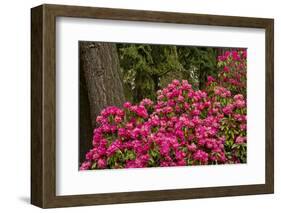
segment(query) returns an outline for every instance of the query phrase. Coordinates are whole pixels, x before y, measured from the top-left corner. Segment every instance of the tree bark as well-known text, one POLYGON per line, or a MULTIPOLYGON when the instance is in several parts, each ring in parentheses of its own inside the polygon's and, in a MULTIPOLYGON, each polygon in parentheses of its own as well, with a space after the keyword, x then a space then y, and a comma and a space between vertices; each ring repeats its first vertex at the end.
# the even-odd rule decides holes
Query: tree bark
POLYGON ((80 42, 80 56, 81 70, 84 74, 87 88, 89 101, 92 126, 94 129, 96 122, 96 117, 100 114, 101 110, 108 106, 116 106, 121 107, 125 100, 122 80, 116 46, 115 44, 107 43, 85 42, 80 42))
POLYGON ((89 102, 87 89, 84 74, 85 73, 81 72, 81 68, 80 67, 79 78, 79 162, 82 163, 85 159, 85 155, 90 148, 91 148, 92 144, 91 142, 93 137, 93 130, 90 111, 90 106, 89 102))
POLYGON ((85 159, 85 155, 92 145, 93 129, 96 128, 96 117, 100 114, 101 110, 108 106, 116 106, 121 107, 125 100, 124 92, 117 51, 115 44, 90 42, 80 42, 79 45, 79 98, 79 159, 81 164, 85 159))

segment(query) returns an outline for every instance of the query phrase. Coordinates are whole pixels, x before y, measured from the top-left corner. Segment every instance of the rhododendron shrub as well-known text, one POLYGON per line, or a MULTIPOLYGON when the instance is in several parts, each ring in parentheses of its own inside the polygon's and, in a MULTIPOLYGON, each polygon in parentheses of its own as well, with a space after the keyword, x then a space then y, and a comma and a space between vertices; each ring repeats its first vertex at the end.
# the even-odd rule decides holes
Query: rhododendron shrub
MULTIPOLYGON (((220 81, 226 77, 230 79, 238 76, 228 73, 235 72, 233 69, 224 76, 225 70, 220 72, 217 81, 214 77, 209 77, 205 91, 198 90, 194 90, 187 80, 175 80, 166 87, 157 92, 157 99, 154 103, 149 99, 144 99, 138 104, 133 105, 129 102, 124 103, 123 108, 112 106, 105 108, 96 119, 98 127, 94 130, 92 148, 86 155, 85 162, 80 166, 80 170, 118 168, 133 168, 179 166, 242 163, 246 162, 247 145, 246 132, 246 105, 245 94, 246 86, 241 89, 240 86, 244 86, 246 81, 246 75, 244 72, 236 81, 240 80, 241 85, 236 83, 230 86, 225 86, 227 81, 220 81)), ((243 52, 233 53, 235 52, 225 53, 225 58, 219 59, 219 66, 236 66, 240 67, 241 60, 247 60, 243 52), (234 65, 231 61, 235 61, 234 65)), ((246 66, 242 69, 246 72, 246 66)))
POLYGON ((247 53, 246 49, 244 49, 240 50, 226 51, 224 55, 220 56, 218 56, 218 66, 220 70, 219 75, 218 73, 218 78, 220 85, 228 89, 233 93, 231 94, 242 94, 246 97, 246 81, 247 75, 246 71, 247 65, 247 53))

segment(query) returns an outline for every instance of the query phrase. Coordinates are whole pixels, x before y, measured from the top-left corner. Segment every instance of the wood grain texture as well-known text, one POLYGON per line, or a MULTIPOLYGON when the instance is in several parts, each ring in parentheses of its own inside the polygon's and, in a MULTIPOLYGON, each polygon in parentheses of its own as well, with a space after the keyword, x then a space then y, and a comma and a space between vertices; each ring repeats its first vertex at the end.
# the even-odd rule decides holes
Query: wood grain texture
POLYGON ((266 81, 266 100, 266 110, 265 121, 266 131, 265 140, 266 148, 265 152, 266 160, 266 169, 265 167, 266 175, 266 184, 270 192, 274 193, 274 21, 272 20, 266 27, 266 59, 265 57, 266 65, 265 77, 266 81))
POLYGON ((31 35, 31 79, 32 83, 31 88, 32 97, 31 104, 31 130, 31 168, 31 203, 37 206, 44 208, 72 206, 122 203, 156 201, 214 197, 273 193, 274 189, 274 86, 274 24, 272 19, 250 18, 244 17, 222 16, 176 13, 100 8, 70 6, 58 5, 43 5, 32 9, 31 22, 32 26, 31 35), (244 27, 253 28, 261 28, 266 30, 266 120, 266 136, 265 140, 266 144, 266 184, 256 185, 200 188, 192 189, 177 189, 154 191, 132 192, 83 195, 56 196, 56 97, 55 93, 56 89, 56 57, 55 53, 56 19, 59 16, 81 18, 90 18, 118 20, 189 24, 216 26, 244 27))
POLYGON ((33 10, 31 16, 31 203, 36 204, 34 205, 42 206, 43 200, 43 191, 42 182, 43 178, 42 157, 43 153, 42 140, 42 62, 43 54, 42 56, 43 44, 42 40, 43 36, 42 22, 43 14, 43 7, 41 6, 33 10))

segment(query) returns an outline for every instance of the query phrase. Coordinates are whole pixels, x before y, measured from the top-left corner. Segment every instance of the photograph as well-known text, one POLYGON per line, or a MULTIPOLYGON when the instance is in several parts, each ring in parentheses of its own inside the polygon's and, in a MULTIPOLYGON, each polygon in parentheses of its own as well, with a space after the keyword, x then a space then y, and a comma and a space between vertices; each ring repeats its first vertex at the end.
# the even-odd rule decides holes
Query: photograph
POLYGON ((79 160, 78 165, 79 171, 90 170, 188 166, 242 164, 247 163, 247 48, 239 47, 214 47, 150 44, 117 43, 90 41, 78 41, 79 55, 79 160))

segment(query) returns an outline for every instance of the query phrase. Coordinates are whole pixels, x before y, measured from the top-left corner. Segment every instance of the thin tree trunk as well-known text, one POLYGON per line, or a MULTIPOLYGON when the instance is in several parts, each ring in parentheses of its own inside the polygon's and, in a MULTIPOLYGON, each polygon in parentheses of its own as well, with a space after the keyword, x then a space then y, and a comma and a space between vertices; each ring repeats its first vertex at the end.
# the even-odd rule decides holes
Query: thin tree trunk
POLYGON ((159 76, 156 74, 154 74, 151 76, 154 83, 154 91, 155 93, 160 89, 159 82, 160 84, 159 80, 159 76))
POLYGON ((199 71, 198 81, 199 79, 199 85, 198 86, 200 90, 204 89, 205 81, 205 77, 206 73, 205 75, 205 70, 202 70, 200 64, 198 69, 199 71))
POLYGON ((90 107, 92 125, 94 128, 96 121, 96 117, 100 114, 101 110, 108 106, 112 106, 112 105, 121 107, 125 100, 122 80, 117 51, 115 44, 107 43, 84 42, 80 42, 80 56, 81 70, 84 74, 87 88, 90 107))

